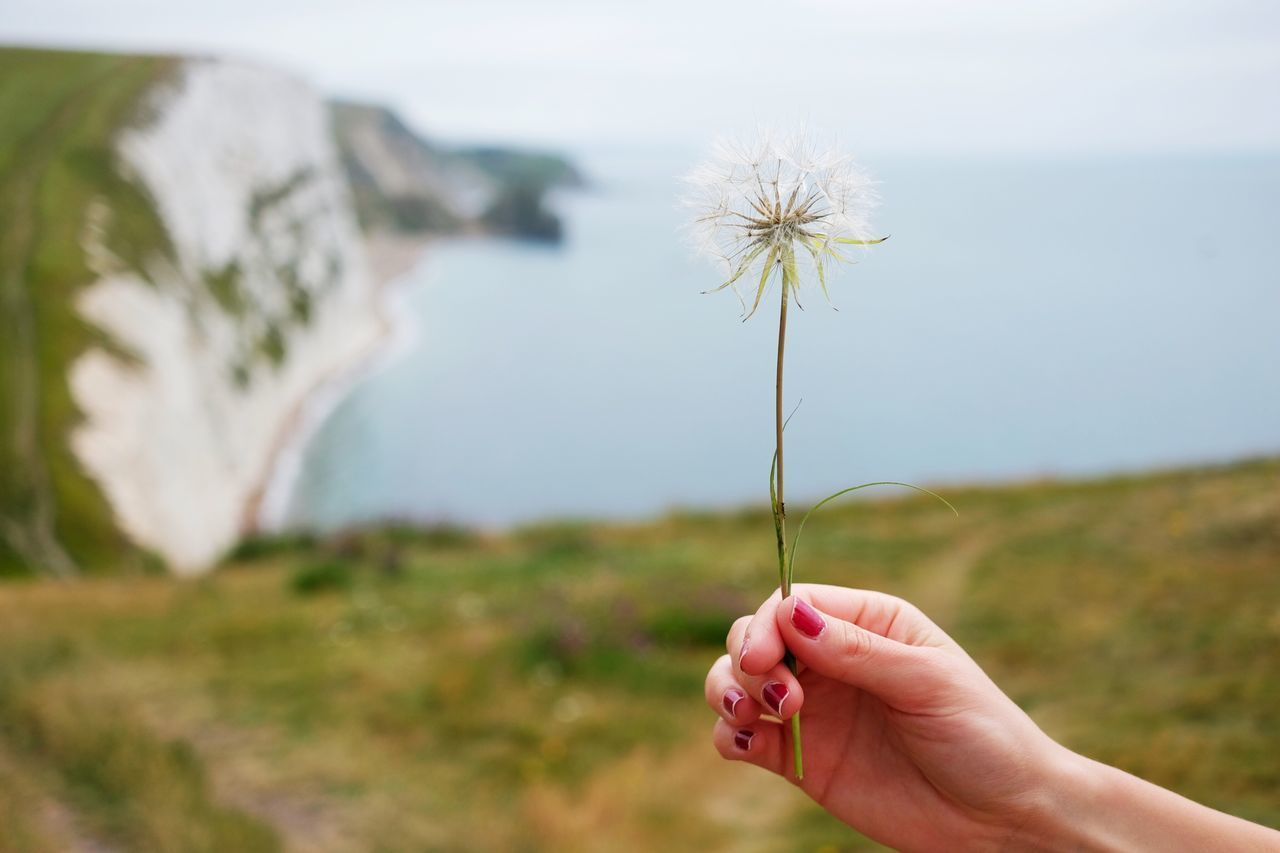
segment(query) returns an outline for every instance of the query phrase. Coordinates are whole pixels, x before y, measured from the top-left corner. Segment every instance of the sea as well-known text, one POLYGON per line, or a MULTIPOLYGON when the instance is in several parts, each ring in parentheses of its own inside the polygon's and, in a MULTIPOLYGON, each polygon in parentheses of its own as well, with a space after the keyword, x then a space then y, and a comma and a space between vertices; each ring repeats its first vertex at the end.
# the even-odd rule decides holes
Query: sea
MULTIPOLYGON (((866 160, 884 200, 875 222, 891 238, 831 278, 831 304, 813 287, 790 317, 786 360, 787 484, 792 505, 868 480, 899 480, 934 486, 1133 471, 1280 452, 1280 154, 961 158, 879 158, 866 160)), ((590 187, 555 199, 567 226, 561 246, 481 237, 434 243, 396 287, 398 318, 413 343, 353 388, 309 438, 287 504, 287 524, 325 530, 379 520, 461 524, 496 529, 550 519, 632 519, 684 508, 721 508, 766 503, 773 430, 777 303, 772 299, 746 323, 732 293, 703 294, 720 282, 720 272, 688 245, 680 179, 698 160, 696 150, 615 148, 580 153, 590 187)))

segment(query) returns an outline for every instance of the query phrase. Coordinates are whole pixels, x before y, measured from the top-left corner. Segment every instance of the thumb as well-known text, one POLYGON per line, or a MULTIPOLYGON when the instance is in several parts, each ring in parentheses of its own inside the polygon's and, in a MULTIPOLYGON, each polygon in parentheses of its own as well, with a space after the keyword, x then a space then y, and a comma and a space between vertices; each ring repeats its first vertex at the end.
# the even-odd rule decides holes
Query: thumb
POLYGON ((823 676, 855 686, 872 694, 889 705, 903 711, 918 712, 945 700, 947 665, 945 653, 941 649, 925 646, 915 646, 889 639, 855 624, 821 612, 804 599, 793 595, 777 609, 776 621, 785 643, 799 662, 823 676))

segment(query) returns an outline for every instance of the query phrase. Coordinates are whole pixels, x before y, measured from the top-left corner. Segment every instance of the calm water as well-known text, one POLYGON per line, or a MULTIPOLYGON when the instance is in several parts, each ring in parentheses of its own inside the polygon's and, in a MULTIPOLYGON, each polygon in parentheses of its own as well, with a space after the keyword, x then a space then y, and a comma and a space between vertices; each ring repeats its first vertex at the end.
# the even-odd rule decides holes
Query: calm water
MULTIPOLYGON (((838 314, 812 295, 789 329, 788 397, 804 403, 788 431, 788 495, 795 501, 872 479, 907 479, 921 483, 1099 472, 1280 450, 1280 157, 1012 162, 872 162, 886 200, 879 222, 893 239, 839 276, 832 288, 838 314)), ((434 247, 407 284, 405 307, 417 319, 418 343, 410 353, 354 390, 310 441, 288 514, 293 522, 327 526, 388 517, 502 525, 551 516, 636 516, 678 505, 724 505, 764 501, 772 434, 772 381, 776 306, 743 325, 732 294, 699 295, 717 282, 715 269, 692 257, 676 233, 685 216, 673 202, 692 156, 611 153, 585 159, 599 189, 565 201, 571 238, 561 250, 490 240, 434 247)))

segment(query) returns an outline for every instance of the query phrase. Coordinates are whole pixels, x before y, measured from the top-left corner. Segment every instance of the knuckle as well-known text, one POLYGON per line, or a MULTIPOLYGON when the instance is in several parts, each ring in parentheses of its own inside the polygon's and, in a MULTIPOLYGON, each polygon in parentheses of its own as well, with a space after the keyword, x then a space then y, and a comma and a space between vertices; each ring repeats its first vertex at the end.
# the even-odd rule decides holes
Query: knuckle
POLYGON ((929 616, 915 604, 904 600, 903 603, 903 614, 908 618, 908 625, 923 626, 934 626, 935 624, 929 616))
POLYGON ((873 646, 869 633, 863 629, 848 623, 842 623, 841 647, 845 655, 852 658, 864 658, 871 654, 873 646))
POLYGON ((914 610, 916 609, 913 603, 902 597, 888 593, 882 593, 884 601, 892 605, 900 610, 914 610))
POLYGON ((884 593, 884 600, 888 606, 899 614, 898 619, 901 620, 905 617, 908 622, 915 622, 919 621, 930 622, 928 618, 920 608, 912 602, 899 596, 884 593))

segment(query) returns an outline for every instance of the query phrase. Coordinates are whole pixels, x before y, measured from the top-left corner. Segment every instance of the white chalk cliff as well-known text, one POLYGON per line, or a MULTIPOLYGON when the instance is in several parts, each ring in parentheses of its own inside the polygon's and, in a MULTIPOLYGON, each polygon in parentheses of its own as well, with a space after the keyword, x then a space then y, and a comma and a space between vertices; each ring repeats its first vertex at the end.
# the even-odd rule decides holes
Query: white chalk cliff
POLYGON ((138 268, 111 254, 111 200, 100 199, 87 214, 82 243, 97 281, 80 294, 78 311, 120 346, 93 347, 74 362, 68 379, 84 420, 71 439, 75 454, 106 495, 121 527, 136 543, 161 555, 177 573, 195 573, 207 569, 245 531, 275 458, 309 393, 357 365, 373 351, 384 329, 323 100, 303 83, 273 71, 217 60, 184 61, 176 78, 152 93, 146 122, 122 134, 116 144, 122 170, 148 192, 171 245, 138 268))

